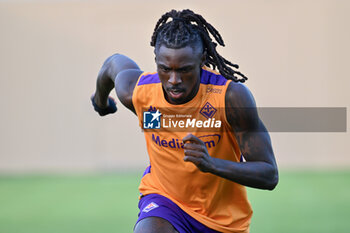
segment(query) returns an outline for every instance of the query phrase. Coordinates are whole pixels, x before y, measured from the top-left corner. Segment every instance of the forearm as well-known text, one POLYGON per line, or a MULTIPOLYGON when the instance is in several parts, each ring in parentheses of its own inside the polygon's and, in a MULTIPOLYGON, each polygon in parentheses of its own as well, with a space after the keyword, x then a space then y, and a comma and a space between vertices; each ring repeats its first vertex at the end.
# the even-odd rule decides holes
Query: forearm
POLYGON ((108 106, 108 104, 107 102, 109 94, 114 87, 114 83, 111 78, 106 75, 102 75, 104 74, 100 75, 99 75, 96 82, 96 89, 94 99, 95 102, 99 107, 104 108, 108 106))
POLYGON ((213 165, 209 172, 218 176, 225 178, 242 185, 247 186, 254 188, 263 189, 273 190, 278 182, 278 172, 276 167, 266 162, 259 161, 243 162, 236 162, 214 158, 212 157, 213 161, 213 165))

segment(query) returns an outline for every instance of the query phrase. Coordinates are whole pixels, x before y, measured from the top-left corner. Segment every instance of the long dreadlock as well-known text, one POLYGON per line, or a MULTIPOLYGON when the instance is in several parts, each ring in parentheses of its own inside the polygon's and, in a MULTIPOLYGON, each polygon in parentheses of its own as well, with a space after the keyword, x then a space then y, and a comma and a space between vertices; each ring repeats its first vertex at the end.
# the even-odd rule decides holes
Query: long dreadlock
POLYGON ((221 46, 225 46, 222 38, 218 31, 201 16, 188 9, 180 11, 172 10, 164 14, 158 21, 155 27, 151 40, 151 45, 157 49, 160 45, 164 45, 169 48, 182 48, 194 42, 198 41, 202 42, 203 48, 206 53, 206 58, 205 65, 210 66, 214 69, 217 67, 221 75, 223 75, 226 79, 230 79, 236 82, 244 82, 248 78, 238 71, 231 68, 232 67, 238 70, 239 66, 230 62, 220 55, 216 50, 217 43, 221 46), (212 41, 210 35, 215 38, 216 43, 212 41), (166 21, 172 17, 172 21, 168 22, 166 21))

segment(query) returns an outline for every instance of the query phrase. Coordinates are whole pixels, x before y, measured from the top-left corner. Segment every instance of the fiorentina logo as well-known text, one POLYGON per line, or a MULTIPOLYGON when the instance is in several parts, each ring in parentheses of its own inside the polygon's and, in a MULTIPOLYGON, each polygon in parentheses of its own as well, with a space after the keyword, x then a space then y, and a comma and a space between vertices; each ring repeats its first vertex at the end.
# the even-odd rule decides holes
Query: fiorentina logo
POLYGON ((148 204, 142 211, 147 213, 148 212, 158 207, 159 207, 156 203, 152 202, 148 204))
POLYGON ((216 112, 217 111, 208 101, 200 111, 201 114, 208 119, 208 118, 212 118, 216 112))

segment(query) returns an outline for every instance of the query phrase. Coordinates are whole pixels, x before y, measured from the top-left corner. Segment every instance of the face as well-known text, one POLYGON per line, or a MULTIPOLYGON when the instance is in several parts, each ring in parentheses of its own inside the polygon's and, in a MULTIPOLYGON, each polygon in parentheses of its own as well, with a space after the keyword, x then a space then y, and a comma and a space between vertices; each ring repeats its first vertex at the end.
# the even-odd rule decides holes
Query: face
POLYGON ((204 54, 202 53, 202 49, 189 46, 178 49, 172 49, 162 45, 156 52, 156 62, 158 74, 163 87, 165 97, 168 102, 172 104, 182 104, 189 101, 197 94, 200 82, 201 67, 204 65, 204 54))

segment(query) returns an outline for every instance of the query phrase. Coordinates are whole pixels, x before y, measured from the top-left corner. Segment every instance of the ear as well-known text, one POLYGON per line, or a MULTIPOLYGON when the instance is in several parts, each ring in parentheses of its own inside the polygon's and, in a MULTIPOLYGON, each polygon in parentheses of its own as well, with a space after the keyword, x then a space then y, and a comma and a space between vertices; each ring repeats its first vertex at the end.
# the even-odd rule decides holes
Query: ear
POLYGON ((154 58, 156 63, 157 59, 157 52, 158 52, 155 47, 154 52, 155 57, 154 58))
POLYGON ((202 54, 201 63, 201 67, 203 67, 204 66, 206 62, 207 53, 205 50, 202 54))

